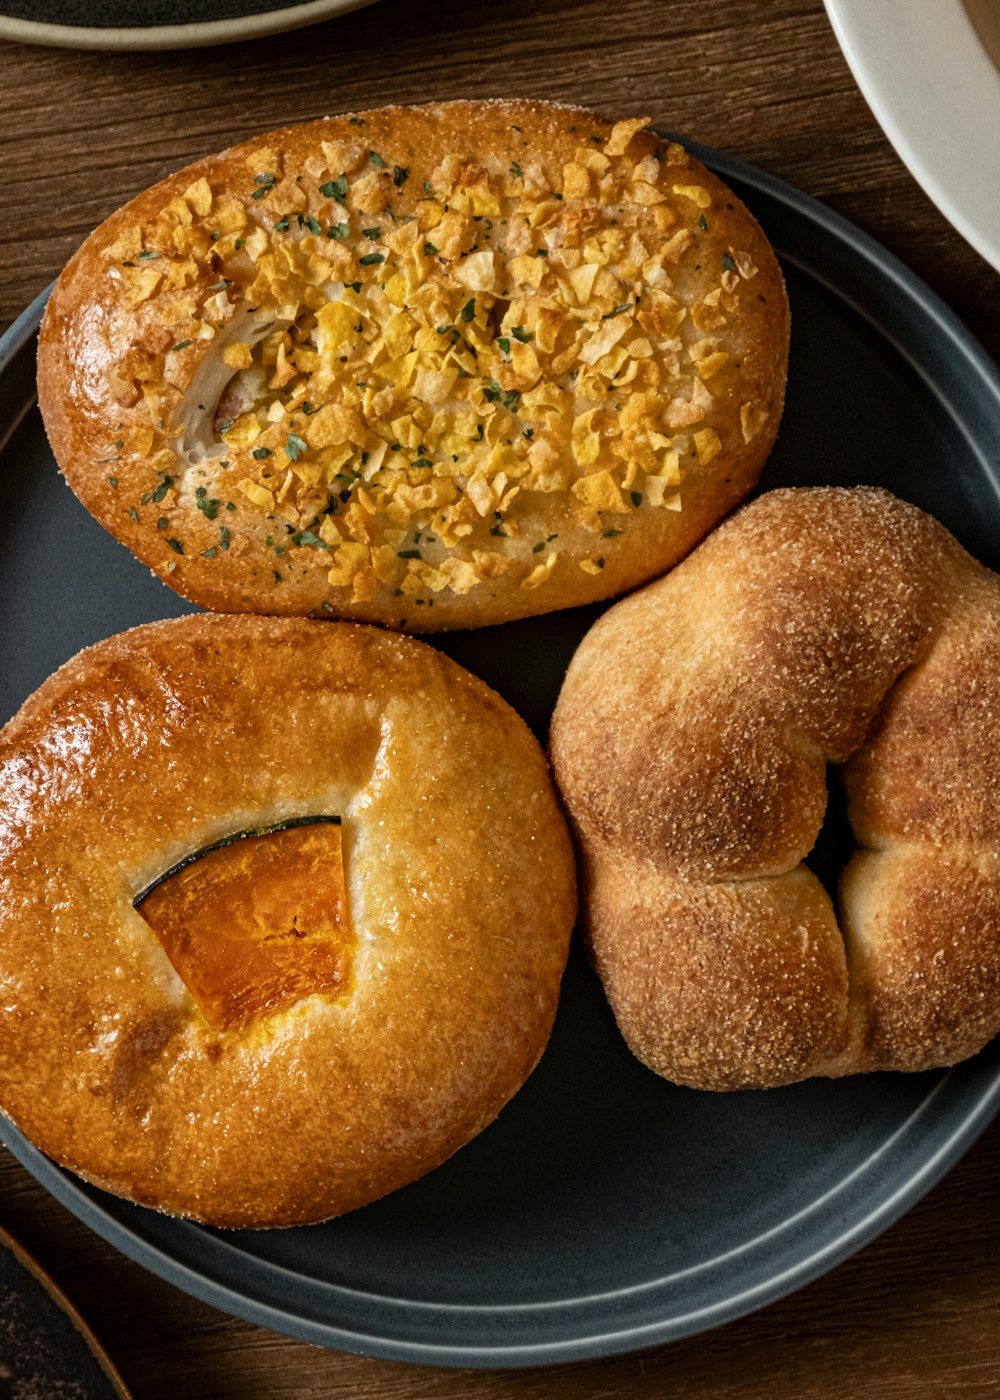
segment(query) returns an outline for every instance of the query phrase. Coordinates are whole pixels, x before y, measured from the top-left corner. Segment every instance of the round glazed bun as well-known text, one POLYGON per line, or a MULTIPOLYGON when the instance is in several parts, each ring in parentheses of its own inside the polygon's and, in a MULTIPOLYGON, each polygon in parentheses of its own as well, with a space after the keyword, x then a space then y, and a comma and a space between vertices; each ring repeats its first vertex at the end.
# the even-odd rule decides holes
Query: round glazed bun
POLYGON ((287 1225, 319 1220, 369 1202, 435 1167, 487 1125, 529 1074, 547 1044, 576 904, 572 851, 542 753, 522 721, 485 685, 423 643, 352 625, 198 616, 141 627, 87 649, 48 680, 0 734, 0 1108, 54 1159, 108 1190, 148 1206, 223 1226, 287 1225), (342 837, 343 883, 338 887, 337 833, 342 837), (302 836, 320 856, 301 855, 302 836))
POLYGON ((588 633, 571 664, 553 721, 551 754, 584 856, 586 920, 594 959, 621 1028, 637 1057, 670 1080, 705 1089, 762 1087, 865 1070, 919 1070, 953 1063, 978 1051, 1000 1028, 1000 580, 971 559, 939 523, 880 490, 774 491, 742 509, 671 574, 611 609, 588 633), (859 845, 841 877, 839 924, 829 897, 805 863, 825 818, 827 763, 841 764, 851 826, 859 845))
POLYGON ((644 119, 612 123, 579 110, 528 102, 462 102, 350 114, 262 136, 165 179, 103 223, 68 264, 49 302, 40 337, 38 390, 51 445, 71 487, 96 518, 175 590, 211 610, 346 617, 420 630, 476 626, 585 603, 636 586, 675 562, 753 487, 776 436, 784 395, 789 315, 780 270, 762 231, 732 193, 680 147, 643 130, 644 119))

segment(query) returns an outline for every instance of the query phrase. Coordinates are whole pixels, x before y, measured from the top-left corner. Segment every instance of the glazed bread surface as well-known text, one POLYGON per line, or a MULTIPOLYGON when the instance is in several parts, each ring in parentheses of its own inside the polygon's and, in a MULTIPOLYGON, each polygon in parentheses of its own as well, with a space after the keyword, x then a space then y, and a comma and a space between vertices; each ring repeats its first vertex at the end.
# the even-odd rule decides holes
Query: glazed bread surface
MULTIPOLYGON (((575 877, 570 843, 541 750, 522 722, 491 689, 424 643, 353 625, 277 619, 198 616, 141 627, 87 649, 47 681, 0 735, 0 1107, 43 1151, 96 1184, 142 1204, 222 1226, 274 1226, 314 1221, 361 1206, 435 1167, 488 1124, 531 1072, 550 1034, 575 908, 575 877), (283 1006, 236 1010, 235 1025, 210 1024, 135 900, 174 866, 234 834, 319 817, 341 819, 348 927, 342 981, 283 1006)), ((311 933, 279 924, 253 936, 307 949, 311 933)), ((284 888, 277 870, 278 908, 292 911, 314 892, 284 888)))
POLYGON ((706 1089, 761 1087, 866 1070, 920 1070, 953 1063, 978 1051, 1000 1027, 1000 579, 970 558, 935 520, 881 490, 777 490, 744 507, 669 575, 613 607, 588 633, 571 663, 551 727, 554 769, 578 837, 583 864, 584 912, 592 954, 621 1028, 637 1057, 670 1080, 706 1089), (807 861, 825 818, 828 764, 839 765, 857 848, 840 879, 840 916, 807 861))
POLYGON ((480 625, 584 603, 631 588, 673 564, 753 487, 774 440, 783 406, 789 316, 781 273, 763 232, 728 188, 680 147, 645 130, 641 119, 613 123, 576 109, 514 100, 386 108, 272 132, 185 169, 136 198, 92 233, 64 271, 46 309, 39 346, 39 395, 51 445, 70 486, 100 522, 176 591, 212 610, 346 617, 420 630, 480 625))

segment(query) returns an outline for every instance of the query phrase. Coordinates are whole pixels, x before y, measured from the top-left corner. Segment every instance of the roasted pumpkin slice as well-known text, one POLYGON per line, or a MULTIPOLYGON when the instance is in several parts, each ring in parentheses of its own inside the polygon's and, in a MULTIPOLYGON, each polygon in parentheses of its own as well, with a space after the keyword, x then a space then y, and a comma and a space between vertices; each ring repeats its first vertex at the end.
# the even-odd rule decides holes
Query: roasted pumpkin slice
POLYGON ((340 819, 317 816, 236 833, 186 857, 139 895, 134 904, 157 938, 208 1023, 217 1030, 231 1030, 288 1007, 311 994, 343 994, 346 990, 355 939, 349 924, 340 819))

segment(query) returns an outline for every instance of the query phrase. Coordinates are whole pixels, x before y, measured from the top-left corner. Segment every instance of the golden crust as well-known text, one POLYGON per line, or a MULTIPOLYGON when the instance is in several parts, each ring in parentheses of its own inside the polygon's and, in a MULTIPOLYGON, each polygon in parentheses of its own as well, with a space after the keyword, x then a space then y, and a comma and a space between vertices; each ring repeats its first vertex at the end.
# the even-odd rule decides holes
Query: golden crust
POLYGON ((551 1028, 575 909, 572 851, 543 756, 524 724, 488 687, 422 643, 356 626, 250 618, 192 617, 140 627, 86 650, 47 681, 0 734, 0 1106, 41 1149, 97 1184, 143 1204, 223 1226, 285 1225, 316 1220, 360 1206, 433 1168, 489 1123, 534 1067, 551 1028), (322 812, 342 816, 350 912, 358 947, 346 995, 315 995, 236 1030, 212 1031, 131 901, 179 858, 235 831, 322 812))
POLYGON ((614 607, 589 632, 572 661, 553 719, 551 756, 585 859, 585 915, 593 954, 621 1028, 639 1058, 669 1079, 706 1089, 758 1087, 873 1069, 919 1070, 955 1062, 978 1051, 1000 1028, 1000 771, 995 718, 1000 711, 1000 580, 971 559, 935 520, 880 490, 776 490, 742 509, 668 576, 614 607), (827 763, 841 764, 853 832, 861 844, 842 877, 840 925, 826 891, 804 863, 825 817, 827 763))
POLYGON ((68 264, 49 302, 39 342, 39 397, 54 453, 73 490, 103 525, 179 593, 213 610, 341 616, 422 630, 481 625, 593 601, 633 587, 674 563, 751 489, 772 446, 783 408, 789 313, 781 273, 764 235, 737 198, 695 159, 632 122, 609 123, 585 111, 532 102, 459 102, 342 116, 272 133, 200 162, 147 191, 101 225, 68 264))

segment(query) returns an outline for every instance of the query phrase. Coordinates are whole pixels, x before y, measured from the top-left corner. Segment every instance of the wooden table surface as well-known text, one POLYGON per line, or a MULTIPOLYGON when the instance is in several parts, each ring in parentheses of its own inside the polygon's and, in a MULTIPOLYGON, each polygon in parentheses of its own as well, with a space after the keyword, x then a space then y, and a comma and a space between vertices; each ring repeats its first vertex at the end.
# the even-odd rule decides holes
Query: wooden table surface
MULTIPOLYGON (((818 0, 511 0, 503 4, 459 6, 452 0, 386 1, 294 34, 215 49, 150 55, 76 53, 0 43, 0 326, 5 326, 51 280, 86 233, 124 200, 172 169, 260 130, 345 109, 442 97, 526 95, 583 103, 616 115, 647 114, 660 124, 753 161, 829 204, 881 241, 944 297, 996 357, 1000 358, 1000 278, 966 245, 924 196, 886 141, 853 83, 818 0)), ((676 1395, 688 1400, 1000 1397, 1000 1121, 921 1204, 863 1252, 792 1297, 721 1329, 638 1356, 543 1370, 485 1373, 424 1370, 318 1350, 226 1316, 170 1287, 118 1255, 60 1207, 5 1153, 0 1160, 0 1221, 24 1242, 79 1306, 116 1360, 137 1400, 185 1397, 385 1397, 389 1400, 502 1400, 625 1400, 676 1395)))

